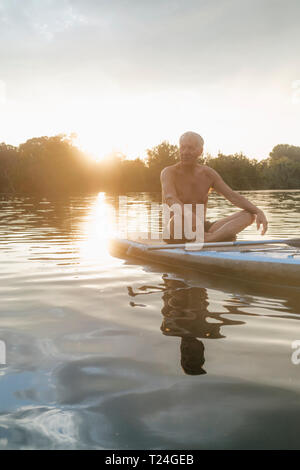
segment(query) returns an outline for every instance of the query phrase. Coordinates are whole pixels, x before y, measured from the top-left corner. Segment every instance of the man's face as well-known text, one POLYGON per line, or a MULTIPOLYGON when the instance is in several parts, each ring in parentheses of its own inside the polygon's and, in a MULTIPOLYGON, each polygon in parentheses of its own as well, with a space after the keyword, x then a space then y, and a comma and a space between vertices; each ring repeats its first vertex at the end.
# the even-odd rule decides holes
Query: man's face
POLYGON ((179 147, 181 163, 185 166, 191 166, 196 164, 198 157, 202 155, 203 150, 202 146, 197 139, 190 137, 186 137, 182 139, 181 138, 179 147))

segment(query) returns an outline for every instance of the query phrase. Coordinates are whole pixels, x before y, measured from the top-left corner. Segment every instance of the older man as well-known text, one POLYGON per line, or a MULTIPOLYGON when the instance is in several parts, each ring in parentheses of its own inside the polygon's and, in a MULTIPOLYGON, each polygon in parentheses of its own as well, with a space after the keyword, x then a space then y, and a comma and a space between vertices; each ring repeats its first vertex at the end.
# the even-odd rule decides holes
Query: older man
MULTIPOLYGON (((234 240, 236 239, 236 235, 250 225, 256 220, 258 230, 262 225, 262 235, 266 233, 268 224, 265 214, 247 199, 229 187, 217 172, 208 166, 199 164, 198 159, 202 154, 204 142, 202 138, 199 134, 192 132, 186 132, 180 138, 180 162, 164 168, 161 174, 161 178, 163 202, 170 206, 177 204, 181 208, 186 220, 191 217, 193 230, 195 230, 199 221, 196 209, 198 205, 202 204, 204 209, 204 242, 212 242, 234 240), (222 195, 234 205, 244 210, 214 222, 209 222, 206 218, 206 213, 208 197, 211 188, 222 195), (183 206, 186 204, 191 204, 191 207, 183 206)), ((187 237, 183 234, 179 239, 174 231, 174 214, 169 223, 170 237, 164 239, 169 243, 191 241, 191 237, 187 237)))

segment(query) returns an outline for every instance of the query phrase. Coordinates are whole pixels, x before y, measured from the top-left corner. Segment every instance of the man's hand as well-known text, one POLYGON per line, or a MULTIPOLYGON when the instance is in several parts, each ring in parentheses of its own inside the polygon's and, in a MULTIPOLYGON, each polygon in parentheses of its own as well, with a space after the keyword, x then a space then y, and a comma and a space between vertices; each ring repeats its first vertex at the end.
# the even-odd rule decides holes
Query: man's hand
POLYGON ((262 210, 258 210, 258 211, 256 214, 256 221, 257 229, 258 231, 260 227, 262 224, 262 228, 261 235, 264 235, 266 232, 268 228, 268 222, 266 217, 263 211, 262 210))

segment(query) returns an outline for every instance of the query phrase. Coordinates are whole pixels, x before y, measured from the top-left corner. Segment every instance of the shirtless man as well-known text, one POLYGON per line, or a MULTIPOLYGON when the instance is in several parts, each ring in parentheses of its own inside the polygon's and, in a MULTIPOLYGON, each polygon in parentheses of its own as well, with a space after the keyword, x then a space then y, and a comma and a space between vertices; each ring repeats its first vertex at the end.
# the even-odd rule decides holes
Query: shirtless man
MULTIPOLYGON (((179 204, 184 214, 188 216, 188 211, 192 217, 193 231, 196 227, 196 204, 203 204, 205 220, 204 225, 204 242, 212 242, 234 240, 236 239, 236 235, 250 225, 256 220, 257 230, 262 226, 262 236, 267 232, 268 223, 265 214, 257 207, 244 197, 229 187, 217 172, 208 166, 199 164, 196 160, 202 155, 204 141, 200 135, 193 132, 187 132, 180 137, 180 162, 163 169, 161 173, 161 179, 163 202, 171 207, 174 204, 179 204), (222 195, 234 205, 243 210, 213 223, 206 220, 206 214, 208 195, 211 189, 222 195), (192 211, 186 207, 184 211, 184 204, 192 204, 192 211)), ((170 238, 164 240, 168 243, 177 243, 190 241, 182 235, 182 239, 174 238, 174 214, 170 221, 170 238)))

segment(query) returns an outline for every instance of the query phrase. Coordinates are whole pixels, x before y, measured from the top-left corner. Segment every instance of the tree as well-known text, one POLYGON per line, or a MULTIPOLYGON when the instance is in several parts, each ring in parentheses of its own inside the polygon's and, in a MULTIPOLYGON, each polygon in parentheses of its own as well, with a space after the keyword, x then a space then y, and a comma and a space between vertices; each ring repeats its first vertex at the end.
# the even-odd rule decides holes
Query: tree
POLYGON ((122 192, 131 191, 145 191, 147 188, 147 171, 148 169, 144 161, 138 158, 134 160, 124 160, 121 165, 122 173, 122 179, 121 188, 122 192))
POLYGON ((149 176, 148 183, 150 190, 160 190, 160 174, 163 168, 167 166, 173 165, 179 161, 179 151, 178 146, 169 144, 167 141, 163 141, 162 143, 155 147, 151 149, 147 149, 147 158, 146 160, 149 171, 148 172, 149 176))
POLYGON ((286 158, 291 161, 296 162, 300 162, 300 147, 298 146, 294 146, 286 144, 280 144, 276 146, 275 146, 271 152, 269 154, 272 161, 281 160, 279 159, 286 158))
POLYGON ((268 164, 268 181, 270 189, 296 189, 300 188, 300 160, 296 161, 287 157, 280 157, 282 158, 269 159, 268 164))
POLYGON ((47 192, 63 193, 83 191, 89 188, 89 179, 92 173, 91 164, 81 151, 73 145, 72 138, 63 134, 52 137, 45 136, 28 140, 19 146, 20 163, 19 181, 18 187, 25 192, 41 193, 47 192))
MULTIPOLYGON (((66 194, 77 192, 106 191, 118 194, 130 191, 160 191, 160 174, 163 168, 179 162, 179 150, 177 146, 165 141, 147 151, 147 157, 146 161, 139 158, 130 160, 120 153, 112 153, 99 163, 90 159, 74 145, 74 136, 62 134, 51 137, 45 136, 32 138, 16 147, 0 142, 0 192, 21 192, 33 194, 66 194)), ((269 157, 259 162, 248 158, 241 153, 232 155, 225 155, 221 153, 215 158, 209 155, 201 161, 216 170, 231 187, 238 190, 251 189, 300 189, 300 147, 293 146, 286 144, 281 144, 274 147, 269 157)))
POLYGON ((123 178, 122 171, 122 164, 125 159, 125 155, 119 152, 113 152, 108 155, 102 160, 98 164, 98 174, 100 175, 101 183, 101 189, 109 192, 116 193, 120 192, 122 182, 123 178))
POLYGON ((216 170, 222 177, 227 184, 234 189, 256 189, 258 185, 258 175, 256 169, 256 160, 252 161, 242 154, 226 155, 219 153, 217 158, 207 157, 206 160, 206 164, 216 170))
POLYGON ((18 155, 18 148, 4 143, 0 143, 0 192, 13 192, 16 190, 15 179, 17 173, 18 155))

